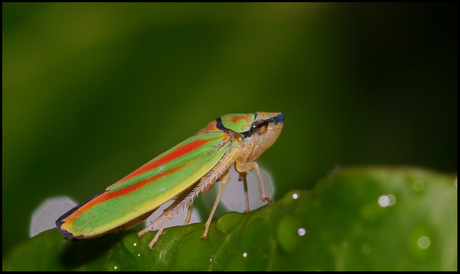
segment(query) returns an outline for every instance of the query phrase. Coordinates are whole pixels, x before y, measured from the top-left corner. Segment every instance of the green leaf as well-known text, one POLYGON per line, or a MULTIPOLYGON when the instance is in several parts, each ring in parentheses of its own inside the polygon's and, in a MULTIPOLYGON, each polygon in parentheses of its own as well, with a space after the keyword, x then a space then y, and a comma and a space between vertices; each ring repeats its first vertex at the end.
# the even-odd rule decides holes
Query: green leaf
POLYGON ((147 233, 140 240, 136 234, 137 230, 130 230, 106 235, 93 239, 62 243, 62 236, 56 229, 45 232, 15 247, 3 262, 3 270, 416 270, 457 270, 457 193, 456 176, 415 168, 349 168, 338 171, 321 180, 312 191, 298 190, 292 191, 273 204, 245 214, 231 212, 224 215, 211 225, 207 241, 200 239, 205 227, 202 223, 166 229, 151 252, 147 246, 156 232, 147 233))

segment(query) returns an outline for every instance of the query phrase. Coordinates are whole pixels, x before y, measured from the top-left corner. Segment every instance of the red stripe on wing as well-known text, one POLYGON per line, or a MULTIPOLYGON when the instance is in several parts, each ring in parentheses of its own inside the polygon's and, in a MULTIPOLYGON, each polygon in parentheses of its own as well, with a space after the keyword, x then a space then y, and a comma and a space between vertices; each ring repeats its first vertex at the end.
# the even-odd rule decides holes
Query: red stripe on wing
POLYGON ((197 140, 183 146, 179 147, 174 151, 157 160, 154 162, 148 163, 142 166, 136 170, 115 183, 116 184, 123 182, 131 178, 148 171, 169 162, 174 160, 190 152, 199 148, 209 142, 216 139, 209 139, 207 140, 197 140))
POLYGON ((110 192, 106 192, 102 193, 91 200, 87 202, 79 208, 72 214, 67 218, 69 218, 66 222, 70 221, 77 218, 77 217, 98 204, 102 203, 113 198, 125 195, 149 183, 158 179, 174 172, 177 170, 182 168, 188 164, 186 164, 177 167, 162 173, 140 182, 122 189, 116 191, 110 192))

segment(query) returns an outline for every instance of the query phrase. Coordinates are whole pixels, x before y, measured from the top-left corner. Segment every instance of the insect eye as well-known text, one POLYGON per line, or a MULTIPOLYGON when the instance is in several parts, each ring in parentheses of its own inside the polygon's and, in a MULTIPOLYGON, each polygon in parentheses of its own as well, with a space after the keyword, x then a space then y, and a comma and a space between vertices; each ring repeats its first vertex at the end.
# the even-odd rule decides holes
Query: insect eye
POLYGON ((252 127, 254 132, 257 132, 258 134, 262 134, 266 131, 268 124, 267 120, 259 120, 254 123, 252 127))

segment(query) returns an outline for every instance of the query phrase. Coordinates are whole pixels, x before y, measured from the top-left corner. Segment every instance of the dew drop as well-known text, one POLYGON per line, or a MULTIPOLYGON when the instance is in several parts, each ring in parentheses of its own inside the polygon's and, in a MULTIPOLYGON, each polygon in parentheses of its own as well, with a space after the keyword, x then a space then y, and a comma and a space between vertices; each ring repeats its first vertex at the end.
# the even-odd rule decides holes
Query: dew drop
POLYGON ((424 187, 424 182, 421 180, 416 180, 413 184, 413 189, 416 191, 421 191, 423 190, 425 186, 424 187))
POLYGON ((277 227, 276 235, 280 245, 284 251, 289 252, 294 251, 301 242, 299 240, 299 230, 302 226, 299 219, 293 216, 286 215, 280 222, 277 227))
POLYGON ((378 202, 378 203, 381 207, 385 207, 393 205, 396 201, 396 197, 394 195, 390 194, 388 195, 383 195, 379 197, 378 202))
POLYGON ((362 253, 366 254, 364 255, 368 255, 372 252, 372 248, 371 245, 368 244, 364 244, 361 248, 362 253))
POLYGON ((428 237, 424 236, 419 238, 417 243, 420 248, 425 249, 429 247, 430 245, 430 239, 428 237))
POLYGON ((221 232, 223 233, 227 233, 233 229, 234 228, 241 224, 241 221, 242 217, 241 213, 235 212, 230 212, 220 217, 222 218, 219 218, 216 224, 216 229, 221 232))
POLYGON ((303 228, 299 228, 298 231, 298 235, 300 236, 304 236, 306 234, 306 230, 303 228))

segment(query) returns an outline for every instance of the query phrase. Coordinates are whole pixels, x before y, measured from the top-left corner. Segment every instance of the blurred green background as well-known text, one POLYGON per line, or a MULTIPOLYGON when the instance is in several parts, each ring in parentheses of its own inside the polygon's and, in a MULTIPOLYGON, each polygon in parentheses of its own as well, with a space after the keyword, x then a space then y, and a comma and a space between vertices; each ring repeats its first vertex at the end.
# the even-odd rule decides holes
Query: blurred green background
POLYGON ((27 238, 31 214, 46 198, 67 194, 79 203, 86 200, 159 154, 195 133, 217 117, 229 113, 264 111, 286 113, 285 127, 278 141, 259 160, 274 177, 277 199, 293 188, 309 189, 336 165, 416 165, 448 172, 457 171, 457 4, 393 4, 239 3, 235 4, 205 3, 113 3, 2 3, 3 70, 2 95, 2 256, 15 244, 27 238))

